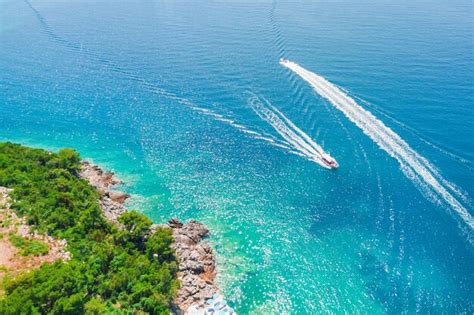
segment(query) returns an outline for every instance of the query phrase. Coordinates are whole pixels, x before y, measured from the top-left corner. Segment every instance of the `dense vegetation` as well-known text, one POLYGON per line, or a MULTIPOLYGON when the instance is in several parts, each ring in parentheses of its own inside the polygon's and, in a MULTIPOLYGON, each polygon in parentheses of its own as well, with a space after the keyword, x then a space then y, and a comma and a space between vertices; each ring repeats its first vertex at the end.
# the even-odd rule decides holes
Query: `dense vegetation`
POLYGON ((27 222, 39 230, 56 237, 66 239, 73 258, 69 262, 58 261, 52 264, 44 264, 41 268, 24 274, 7 282, 5 286, 5 295, 0 301, 0 314, 98 314, 102 313, 123 314, 169 314, 169 306, 178 285, 176 260, 170 247, 172 240, 170 230, 160 229, 150 237, 147 237, 152 222, 146 217, 134 211, 126 213, 118 219, 125 228, 119 229, 105 220, 98 203, 99 193, 79 176, 80 160, 78 153, 70 149, 63 149, 56 154, 39 149, 34 149, 10 143, 0 143, 0 185, 12 188, 12 207, 18 214, 27 218, 27 222))

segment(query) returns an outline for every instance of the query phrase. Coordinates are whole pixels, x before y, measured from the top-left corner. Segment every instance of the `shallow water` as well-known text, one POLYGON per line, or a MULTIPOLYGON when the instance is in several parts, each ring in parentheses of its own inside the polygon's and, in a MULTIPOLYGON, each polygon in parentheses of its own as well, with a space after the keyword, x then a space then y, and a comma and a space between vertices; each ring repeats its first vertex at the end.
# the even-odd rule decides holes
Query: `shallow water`
POLYGON ((472 214, 474 156, 473 131, 474 77, 472 2, 451 3, 321 2, 135 1, 120 2, 98 1, 0 1, 0 7, 0 138, 52 149, 68 146, 76 148, 85 156, 116 171, 126 182, 125 189, 134 195, 129 205, 144 212, 159 223, 175 215, 182 219, 195 218, 206 223, 214 233, 210 240, 218 253, 219 283, 229 301, 242 314, 341 312, 384 313, 414 312, 474 312, 474 303, 470 294, 474 287, 472 230, 449 205, 437 203, 403 172, 398 163, 301 78, 277 63, 283 56, 320 75, 341 88, 406 141, 417 152, 437 168, 444 179, 456 185, 463 194, 455 197, 472 214), (309 160, 268 121, 259 116, 252 104, 257 99, 274 107, 338 161, 341 166, 337 171, 328 170, 309 160))

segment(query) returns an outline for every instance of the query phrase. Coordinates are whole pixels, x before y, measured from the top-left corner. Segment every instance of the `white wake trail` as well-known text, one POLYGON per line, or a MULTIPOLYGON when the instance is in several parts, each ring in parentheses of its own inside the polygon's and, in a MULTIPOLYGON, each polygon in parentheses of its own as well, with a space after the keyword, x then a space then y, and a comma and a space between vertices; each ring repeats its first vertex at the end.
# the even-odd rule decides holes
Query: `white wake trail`
POLYGON ((282 113, 268 102, 266 99, 261 100, 258 96, 254 96, 249 99, 249 104, 258 116, 270 124, 282 137, 285 141, 293 147, 297 151, 290 151, 291 153, 296 154, 312 161, 326 168, 330 168, 321 161, 321 156, 324 152, 324 150, 282 113))
POLYGON ((425 158, 420 155, 415 151, 397 134, 371 113, 362 107, 353 99, 339 88, 321 76, 305 69, 296 63, 286 60, 281 60, 281 65, 289 69, 298 75, 312 86, 318 94, 325 98, 335 107, 344 113, 347 118, 354 123, 382 149, 399 162, 404 173, 409 179, 416 183, 418 188, 428 195, 432 201, 447 205, 466 223, 471 230, 474 229, 474 219, 468 211, 458 200, 454 195, 458 195, 456 191, 450 191, 451 187, 447 185, 448 181, 443 178, 432 164, 425 158))

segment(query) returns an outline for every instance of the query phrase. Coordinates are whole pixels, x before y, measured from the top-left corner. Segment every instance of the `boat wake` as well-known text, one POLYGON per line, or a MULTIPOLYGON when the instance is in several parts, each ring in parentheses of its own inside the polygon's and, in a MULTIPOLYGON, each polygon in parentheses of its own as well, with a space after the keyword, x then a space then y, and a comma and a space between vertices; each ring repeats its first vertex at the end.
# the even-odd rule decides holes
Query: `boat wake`
POLYGON ((370 112, 365 109, 346 93, 323 77, 305 69, 296 63, 281 58, 280 64, 292 71, 310 84, 318 94, 329 101, 329 103, 344 113, 347 118, 354 123, 382 149, 399 162, 402 170, 407 177, 433 202, 444 205, 455 213, 469 228, 470 233, 474 227, 474 219, 463 204, 458 199, 458 198, 466 202, 465 198, 455 186, 442 177, 438 170, 425 158, 412 149, 402 138, 378 119, 370 112))
POLYGON ((248 99, 248 103, 258 116, 271 125, 278 133, 292 148, 291 153, 298 155, 329 169, 338 167, 337 162, 326 153, 320 145, 319 145, 282 113, 267 100, 254 95, 248 99), (332 159, 334 164, 330 163, 332 159))
POLYGON ((173 101, 186 107, 202 115, 231 126, 255 140, 263 141, 272 146, 290 150, 290 146, 284 141, 276 138, 271 135, 253 130, 249 127, 235 121, 230 114, 224 115, 214 110, 208 106, 199 105, 186 98, 182 97, 159 86, 141 77, 131 70, 115 62, 106 56, 87 49, 81 44, 70 41, 54 31, 54 30, 43 16, 28 0, 23 0, 26 4, 33 12, 43 30, 51 40, 66 49, 81 55, 98 64, 122 76, 126 79, 134 82, 149 92, 173 101))
POLYGON ((391 116, 383 110, 374 104, 357 96, 353 94, 349 91, 343 88, 339 87, 342 90, 349 96, 362 103, 371 109, 375 111, 388 119, 419 139, 420 141, 434 149, 442 153, 453 160, 458 162, 462 165, 470 170, 474 170, 474 163, 461 156, 446 149, 442 147, 438 144, 433 143, 433 140, 429 140, 422 135, 416 130, 391 116))

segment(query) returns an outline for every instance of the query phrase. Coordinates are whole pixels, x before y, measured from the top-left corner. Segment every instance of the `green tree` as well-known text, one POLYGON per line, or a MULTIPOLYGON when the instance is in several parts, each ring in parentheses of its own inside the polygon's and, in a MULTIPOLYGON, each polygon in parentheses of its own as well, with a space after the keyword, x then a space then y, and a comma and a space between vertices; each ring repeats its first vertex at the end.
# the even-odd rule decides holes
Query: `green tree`
POLYGON ((119 240, 125 244, 128 243, 133 243, 127 246, 135 246, 141 249, 144 247, 145 239, 150 230, 152 224, 151 220, 142 214, 135 211, 129 211, 121 215, 117 220, 124 226, 123 230, 119 232, 119 240))
POLYGON ((99 298, 96 298, 96 297, 91 299, 86 303, 84 307, 85 313, 87 315, 97 315, 104 314, 106 311, 107 307, 105 303, 99 298))
MULTIPOLYGON (((0 185, 12 188, 12 208, 36 229, 67 240, 73 258, 68 262, 57 261, 51 264, 44 264, 38 269, 5 282, 5 295, 0 298, 0 314, 98 314, 102 313, 117 314, 147 313, 152 314, 169 314, 169 306, 178 287, 177 272, 177 263, 171 248, 172 239, 170 230, 158 229, 156 233, 149 237, 152 222, 145 216, 135 211, 123 214, 119 219, 124 229, 120 229, 106 221, 98 202, 99 194, 87 181, 79 178, 80 158, 76 151, 67 149, 54 153, 10 143, 0 143, 0 185)), ((45 250, 38 244, 30 244, 30 250, 36 252, 45 250)), ((25 246, 26 242, 16 239, 25 246)))
POLYGON ((173 242, 173 238, 170 229, 166 228, 158 228, 154 234, 146 240, 146 252, 150 259, 154 259, 162 263, 162 262, 169 261, 173 260, 174 251, 172 250, 171 246, 173 242))

